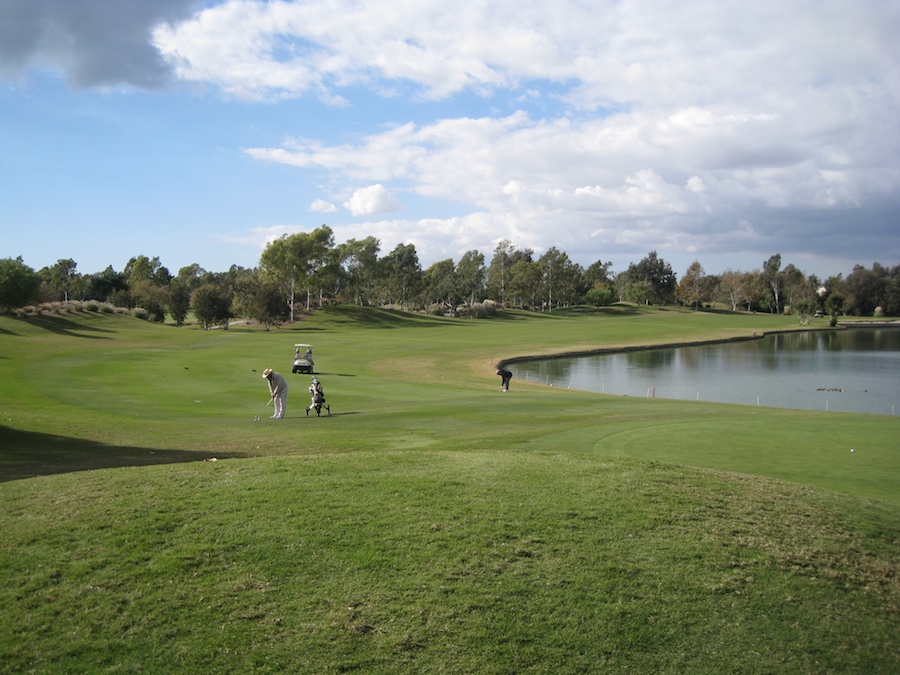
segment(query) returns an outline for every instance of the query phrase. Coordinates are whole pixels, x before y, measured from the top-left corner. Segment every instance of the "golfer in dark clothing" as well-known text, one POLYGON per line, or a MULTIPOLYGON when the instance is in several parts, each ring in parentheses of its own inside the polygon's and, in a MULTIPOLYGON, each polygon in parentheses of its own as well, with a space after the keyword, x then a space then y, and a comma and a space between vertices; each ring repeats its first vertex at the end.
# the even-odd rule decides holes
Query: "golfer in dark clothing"
POLYGON ((509 392, 509 382, 513 375, 513 373, 503 368, 499 368, 496 374, 501 376, 501 391, 505 392, 509 392))

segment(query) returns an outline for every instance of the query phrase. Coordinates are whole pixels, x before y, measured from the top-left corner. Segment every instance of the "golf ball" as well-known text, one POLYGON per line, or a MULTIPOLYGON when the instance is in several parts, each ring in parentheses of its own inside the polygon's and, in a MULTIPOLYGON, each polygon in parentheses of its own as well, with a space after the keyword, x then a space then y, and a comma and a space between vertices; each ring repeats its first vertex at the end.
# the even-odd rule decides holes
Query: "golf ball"
POLYGON ((850 451, 851 453, 855 452, 855 449, 852 449, 851 447, 850 451))

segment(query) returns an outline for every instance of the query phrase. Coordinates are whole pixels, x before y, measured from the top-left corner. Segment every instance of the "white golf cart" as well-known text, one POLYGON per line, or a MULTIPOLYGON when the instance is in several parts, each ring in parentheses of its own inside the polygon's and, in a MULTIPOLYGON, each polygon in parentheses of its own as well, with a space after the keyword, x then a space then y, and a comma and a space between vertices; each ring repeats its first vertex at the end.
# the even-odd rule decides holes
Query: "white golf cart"
POLYGON ((314 363, 312 355, 312 345, 306 344, 295 344, 295 353, 292 370, 293 374, 300 373, 313 374, 314 363))

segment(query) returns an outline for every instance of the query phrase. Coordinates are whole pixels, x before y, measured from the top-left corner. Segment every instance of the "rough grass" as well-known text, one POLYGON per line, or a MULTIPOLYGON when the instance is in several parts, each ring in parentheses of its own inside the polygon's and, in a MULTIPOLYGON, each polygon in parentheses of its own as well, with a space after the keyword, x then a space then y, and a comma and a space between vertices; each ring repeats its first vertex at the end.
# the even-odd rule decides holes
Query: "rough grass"
POLYGON ((6 672, 748 672, 898 672, 898 658, 897 419, 604 396, 513 382, 513 391, 503 396, 492 367, 501 358, 608 346, 726 338, 792 327, 780 317, 715 315, 622 308, 603 314, 536 316, 513 313, 488 322, 419 316, 340 307, 318 314, 289 331, 179 329, 94 313, 0 321, 0 669, 6 672), (312 342, 334 416, 306 418, 306 377, 288 373, 294 342, 312 342), (287 420, 253 422, 267 400, 260 372, 269 365, 286 373, 292 386, 287 420))

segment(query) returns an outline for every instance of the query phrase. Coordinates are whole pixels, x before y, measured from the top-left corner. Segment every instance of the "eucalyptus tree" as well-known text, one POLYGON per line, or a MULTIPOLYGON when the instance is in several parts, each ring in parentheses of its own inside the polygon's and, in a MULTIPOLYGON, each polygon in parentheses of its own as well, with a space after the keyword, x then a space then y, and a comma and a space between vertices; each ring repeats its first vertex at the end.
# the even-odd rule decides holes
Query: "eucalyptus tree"
POLYGON ((507 292, 509 300, 512 304, 521 307, 537 308, 539 304, 542 290, 542 266, 533 260, 520 259, 509 268, 507 275, 507 292))
POLYGON ((484 299, 486 278, 485 258, 483 254, 476 250, 471 250, 464 253, 456 267, 456 284, 458 293, 470 306, 484 299))
POLYGON ((399 303, 404 309, 408 309, 408 304, 410 300, 417 292, 421 280, 422 272, 415 246, 411 244, 399 244, 388 254, 379 260, 379 277, 384 294, 391 304, 399 303))
POLYGON ((41 274, 46 280, 51 289, 64 301, 69 301, 69 291, 77 288, 81 276, 76 273, 77 263, 72 259, 60 259, 52 267, 41 269, 41 274))
POLYGON ((744 296, 742 292, 743 287, 742 280, 743 272, 733 270, 729 268, 724 271, 720 276, 720 281, 718 289, 718 297, 724 301, 731 305, 731 311, 737 311, 738 306, 743 303, 744 296))
POLYGON ((455 274, 456 269, 452 259, 446 259, 433 264, 422 273, 422 294, 425 306, 438 305, 448 307, 453 311, 457 304, 458 294, 455 274))
POLYGON ((707 288, 705 282, 705 272, 699 261, 694 261, 688 268, 681 280, 677 288, 677 295, 680 301, 685 305, 692 306, 696 309, 699 309, 701 303, 708 299, 705 295, 707 288))
POLYGON ((583 270, 569 259, 568 255, 554 247, 550 247, 537 261, 541 275, 542 306, 550 310, 556 305, 566 305, 574 303, 579 283, 583 270))
POLYGON ((533 251, 529 249, 517 249, 509 241, 504 239, 496 245, 490 264, 487 270, 487 296, 503 304, 508 303, 510 294, 509 289, 511 269, 519 262, 533 262, 533 251))
POLYGON ((170 281, 172 277, 168 269, 162 265, 158 256, 151 259, 144 255, 140 255, 131 258, 126 265, 123 273, 130 287, 139 281, 149 281, 157 285, 162 286, 167 285, 170 281))
POLYGON ((784 286, 784 275, 781 269, 781 254, 774 254, 762 264, 761 277, 771 292, 773 303, 771 306, 771 311, 776 314, 780 313, 781 307, 781 298, 784 286))
POLYGON ((346 279, 348 292, 354 304, 361 305, 370 303, 375 292, 378 278, 378 256, 380 249, 380 241, 372 235, 361 240, 351 239, 336 248, 343 271, 343 275, 346 279))
POLYGON ((260 268, 266 276, 279 284, 286 299, 290 320, 294 322, 295 314, 296 294, 301 287, 307 291, 307 304, 309 308, 311 292, 324 280, 315 276, 323 270, 328 261, 328 251, 333 245, 333 234, 330 227, 324 225, 309 233, 286 234, 269 243, 260 258, 260 268))
POLYGON ((309 233, 307 253, 308 257, 308 266, 305 278, 307 295, 307 312, 311 307, 311 298, 313 291, 319 295, 318 302, 322 304, 324 291, 336 285, 341 272, 339 260, 334 250, 334 239, 332 230, 328 225, 323 225, 309 233))

